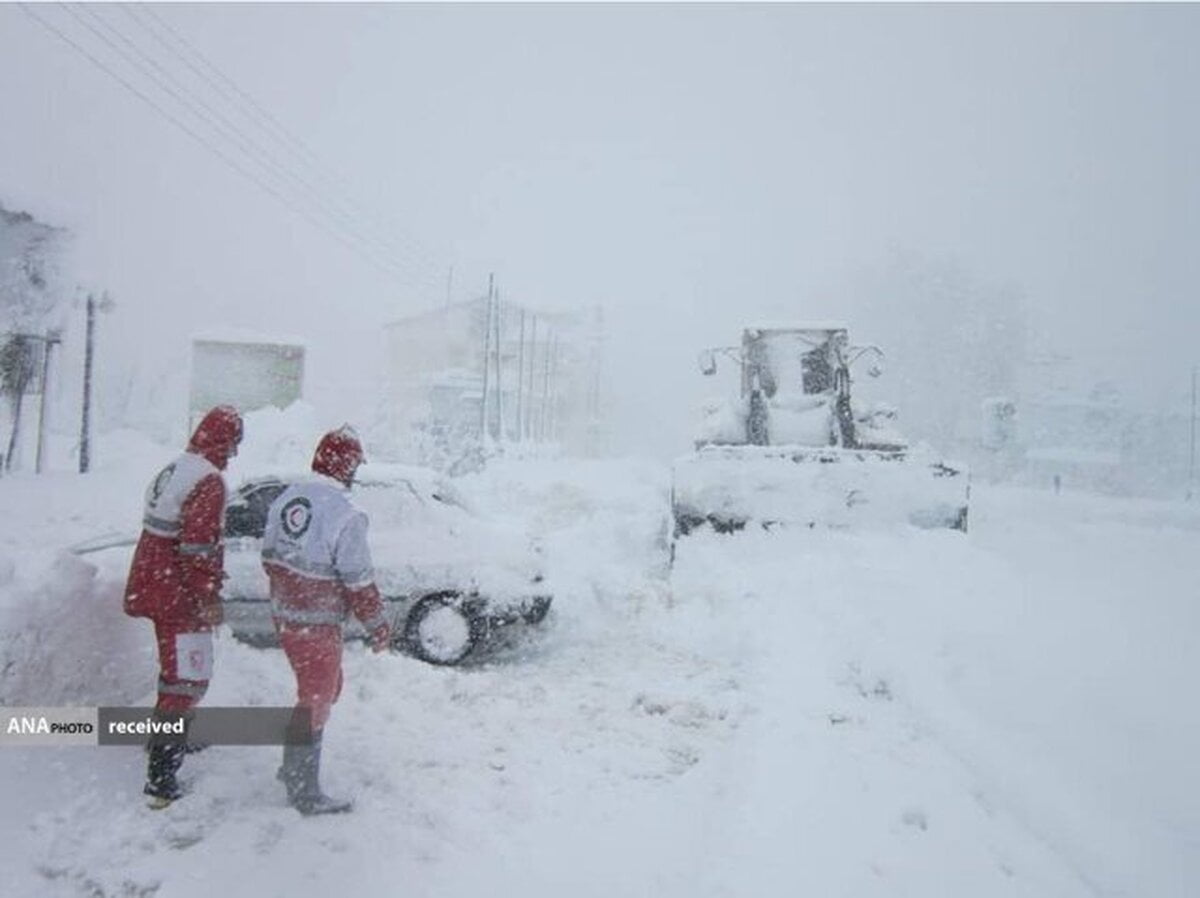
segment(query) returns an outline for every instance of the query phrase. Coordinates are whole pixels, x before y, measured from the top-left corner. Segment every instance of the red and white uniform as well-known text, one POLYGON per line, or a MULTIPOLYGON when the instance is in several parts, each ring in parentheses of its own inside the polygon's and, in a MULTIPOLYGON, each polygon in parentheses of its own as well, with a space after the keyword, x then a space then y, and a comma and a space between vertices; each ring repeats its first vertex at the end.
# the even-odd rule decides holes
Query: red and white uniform
POLYGON ((368 517, 350 502, 348 487, 335 478, 315 473, 310 479, 290 485, 274 502, 268 512, 261 559, 269 578, 273 614, 282 645, 297 677, 297 706, 310 709, 313 730, 322 729, 341 690, 342 625, 351 612, 371 634, 389 627, 375 582, 367 539, 368 517))
POLYGON ((124 609, 128 615, 148 618, 154 623, 160 662, 157 708, 164 711, 184 711, 195 705, 206 692, 212 669, 212 622, 220 619, 220 588, 223 577, 222 531, 226 489, 221 472, 241 437, 241 421, 234 410, 222 406, 207 414, 193 435, 188 450, 161 470, 146 489, 142 533, 134 554, 124 596, 124 609))

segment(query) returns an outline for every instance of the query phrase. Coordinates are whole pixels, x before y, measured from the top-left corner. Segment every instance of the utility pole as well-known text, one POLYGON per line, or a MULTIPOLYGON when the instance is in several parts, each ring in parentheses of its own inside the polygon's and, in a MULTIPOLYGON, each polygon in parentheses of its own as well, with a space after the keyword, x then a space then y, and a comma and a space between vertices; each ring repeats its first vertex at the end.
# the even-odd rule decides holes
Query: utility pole
POLYGON ((549 442, 548 419, 550 375, 551 365, 551 341, 549 331, 545 340, 542 398, 540 411, 539 432, 540 439, 545 442, 549 442))
POLYGON ((1193 365, 1191 373, 1191 400, 1189 464, 1187 500, 1192 500, 1195 496, 1196 437, 1197 431, 1197 377, 1198 367, 1193 365))
POLYGON ((553 442, 559 442, 559 378, 560 356, 560 344, 557 332, 553 341, 553 352, 550 367, 550 402, 548 408, 548 431, 553 442))
POLYGON ((83 392, 79 460, 79 473, 88 473, 90 462, 90 421, 92 386, 92 374, 94 354, 94 340, 96 305, 94 297, 90 292, 86 302, 86 325, 83 392))
POLYGON ((537 443, 533 420, 535 388, 535 373, 537 338, 537 316, 533 314, 531 325, 530 353, 529 366, 529 374, 525 414, 523 425, 525 436, 537 443))
POLYGON ((84 474, 90 469, 90 426, 92 399, 96 318, 98 312, 111 312, 116 304, 105 290, 98 300, 89 292, 86 303, 86 327, 81 431, 80 438, 79 471, 84 474))
POLYGON ((515 438, 519 442, 524 442, 523 413, 524 361, 525 347, 525 324, 526 312, 523 306, 520 311, 520 319, 516 400, 515 416, 516 420, 515 438))
POLYGON ((505 437, 502 386, 502 346, 501 342, 502 334, 502 305, 498 289, 495 295, 495 375, 496 397, 496 426, 497 440, 503 444, 505 437))
POLYGON ((492 301, 494 285, 494 275, 489 273, 488 291, 486 301, 484 353, 483 358, 483 377, 481 401, 479 434, 481 442, 486 438, 488 431, 487 411, 489 387, 490 355, 490 350, 492 326, 492 301))

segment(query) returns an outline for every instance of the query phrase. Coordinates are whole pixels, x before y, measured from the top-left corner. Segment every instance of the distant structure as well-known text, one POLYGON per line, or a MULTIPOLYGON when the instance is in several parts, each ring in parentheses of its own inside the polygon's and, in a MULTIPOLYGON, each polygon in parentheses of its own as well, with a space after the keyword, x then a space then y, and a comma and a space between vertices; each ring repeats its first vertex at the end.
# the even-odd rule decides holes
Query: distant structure
POLYGON ((282 409, 302 397, 305 356, 305 348, 300 341, 276 342, 269 338, 233 338, 201 336, 193 339, 191 379, 189 401, 189 424, 195 424, 208 409, 221 404, 229 404, 243 412, 274 406, 282 409))
POLYGON ((603 323, 601 313, 549 313, 504 300, 493 290, 486 295, 412 315, 386 325, 388 424, 401 458, 446 469, 470 452, 502 445, 531 447, 556 445, 573 454, 590 454, 603 448, 601 378, 603 323))
POLYGON ((1183 406, 1136 410, 1127 404, 1116 380, 1088 375, 1064 355, 1045 353, 1030 360, 1031 383, 1024 389, 1016 433, 1021 457, 1019 480, 1034 486, 1088 491, 1108 494, 1165 497, 1182 496, 1188 479, 1189 417, 1183 406))

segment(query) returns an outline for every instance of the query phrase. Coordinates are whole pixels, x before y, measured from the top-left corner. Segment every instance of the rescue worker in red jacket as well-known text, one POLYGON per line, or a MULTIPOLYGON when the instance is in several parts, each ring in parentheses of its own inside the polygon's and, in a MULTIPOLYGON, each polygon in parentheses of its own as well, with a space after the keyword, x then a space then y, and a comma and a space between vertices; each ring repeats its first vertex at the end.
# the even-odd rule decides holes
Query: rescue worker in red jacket
MULTIPOLYGON (((154 624, 159 660, 157 715, 185 714, 198 703, 207 690, 213 659, 212 629, 222 621, 220 590, 224 574, 222 536, 226 489, 222 473, 241 440, 243 425, 239 413, 228 405, 210 409, 192 435, 186 451, 161 470, 146 489, 142 532, 133 557, 124 597, 124 610, 131 616, 149 618, 154 624)), ((166 804, 182 795, 176 776, 187 749, 184 744, 161 742, 150 744, 147 779, 144 791, 158 807, 166 804)))
POLYGON ((318 783, 323 729, 342 687, 343 623, 349 611, 363 624, 374 652, 384 651, 390 643, 391 631, 374 578, 367 538, 368 517, 351 503, 348 493, 356 471, 365 458, 360 440, 348 425, 324 435, 316 449, 311 466, 315 476, 293 484, 277 497, 268 511, 261 560, 269 577, 273 616, 283 649, 296 676, 298 719, 307 712, 312 735, 312 744, 286 744, 278 777, 285 783, 289 803, 305 815, 349 811, 352 803, 333 799, 323 794, 318 783))

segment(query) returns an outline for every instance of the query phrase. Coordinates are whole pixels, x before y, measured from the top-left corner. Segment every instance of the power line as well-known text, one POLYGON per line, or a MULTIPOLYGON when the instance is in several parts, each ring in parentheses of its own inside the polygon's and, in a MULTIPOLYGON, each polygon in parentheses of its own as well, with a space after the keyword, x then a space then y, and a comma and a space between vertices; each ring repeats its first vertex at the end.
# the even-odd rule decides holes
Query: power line
MULTIPOLYGON (((129 17, 136 21, 166 49, 213 89, 229 100, 235 108, 241 103, 240 113, 258 126, 301 163, 311 169, 317 177, 337 190, 352 193, 345 179, 321 163, 319 157, 298 137, 294 134, 157 13, 151 4, 119 4, 129 17), (175 53, 163 36, 165 31, 184 54, 175 53), (189 56, 198 61, 198 66, 189 56)), ((360 206, 350 196, 347 205, 355 213, 370 219, 397 241, 396 246, 415 260, 440 272, 441 266, 409 235, 396 231, 393 225, 378 215, 369 207, 360 206)))
MULTIPOLYGON (((199 50, 192 45, 155 11, 151 5, 140 3, 119 5, 132 17, 145 16, 171 35, 176 42, 200 61, 204 67, 214 74, 223 82, 249 107, 273 126, 277 140, 282 136, 283 142, 290 144, 303 153, 309 155, 313 162, 320 163, 307 147, 287 129, 268 111, 261 106, 226 75, 199 50)), ((220 91, 213 80, 185 57, 181 57, 190 68, 220 91)), ((160 41, 164 43, 161 36, 156 35, 160 41)))
MULTIPOLYGON (((268 112, 149 7, 141 4, 119 4, 122 11, 161 46, 172 58, 180 62, 254 126, 302 166, 310 171, 327 189, 332 187, 336 195, 348 191, 345 182, 323 168, 317 156, 268 112), (164 32, 170 35, 171 43, 164 38, 164 32), (181 54, 172 42, 184 50, 181 54)), ((410 239, 397 241, 388 233, 371 235, 372 239, 387 250, 419 265, 425 265, 440 277, 442 265, 435 262, 410 239)), ((341 198, 340 206, 357 221, 372 220, 377 228, 381 223, 379 217, 347 196, 341 198)), ((306 182, 311 190, 318 191, 317 187, 306 182)))
POLYGON ((396 276, 400 273, 377 260, 358 245, 299 207, 276 189, 264 182, 179 118, 163 107, 132 83, 103 62, 79 43, 49 21, 33 11, 29 3, 19 2, 18 6, 31 18, 77 52, 164 118, 170 122, 240 175, 253 183, 293 212, 334 238, 384 272, 396 276))
MULTIPOLYGON (((161 89, 173 97, 224 137, 230 140, 249 158, 261 165, 268 175, 279 180, 286 178, 299 185, 300 190, 312 195, 310 201, 348 233, 366 244, 373 238, 360 230, 353 216, 343 211, 320 194, 308 181, 288 170, 242 131, 224 115, 201 97, 197 96, 173 74, 111 23, 89 8, 75 4, 131 49, 133 53, 167 78, 172 84, 166 84, 144 65, 119 49, 80 18, 76 11, 64 4, 64 9, 136 67, 161 89)), ((377 240, 386 256, 393 252, 390 247, 377 240)), ((405 266, 386 260, 398 271, 403 271, 405 266)), ((432 280, 424 278, 424 282, 432 286, 432 280)))
MULTIPOLYGON (((284 180, 283 175, 287 174, 269 156, 263 164, 256 157, 254 146, 246 143, 242 135, 233 128, 225 127, 193 102, 189 91, 184 85, 178 85, 183 95, 170 84, 166 84, 140 61, 118 47, 113 42, 82 18, 76 10, 64 4, 60 4, 72 16, 125 60, 149 78, 151 82, 174 99, 195 116, 214 129, 222 138, 230 139, 229 130, 233 130, 232 141, 245 156, 260 164, 269 178, 273 178, 277 183, 284 180)), ((357 240, 364 242, 361 252, 367 253, 364 236, 355 228, 353 223, 341 220, 338 213, 329 209, 327 204, 318 196, 314 204, 320 212, 329 217, 337 226, 357 240)), ((177 84, 177 80, 125 36, 88 9, 88 15, 113 32, 151 65, 164 72, 177 84)), ((393 270, 397 275, 411 279, 403 266, 385 258, 381 261, 393 270)), ((200 100, 204 108, 218 115, 208 104, 200 100)), ((305 185, 301 182, 302 191, 305 185)))

